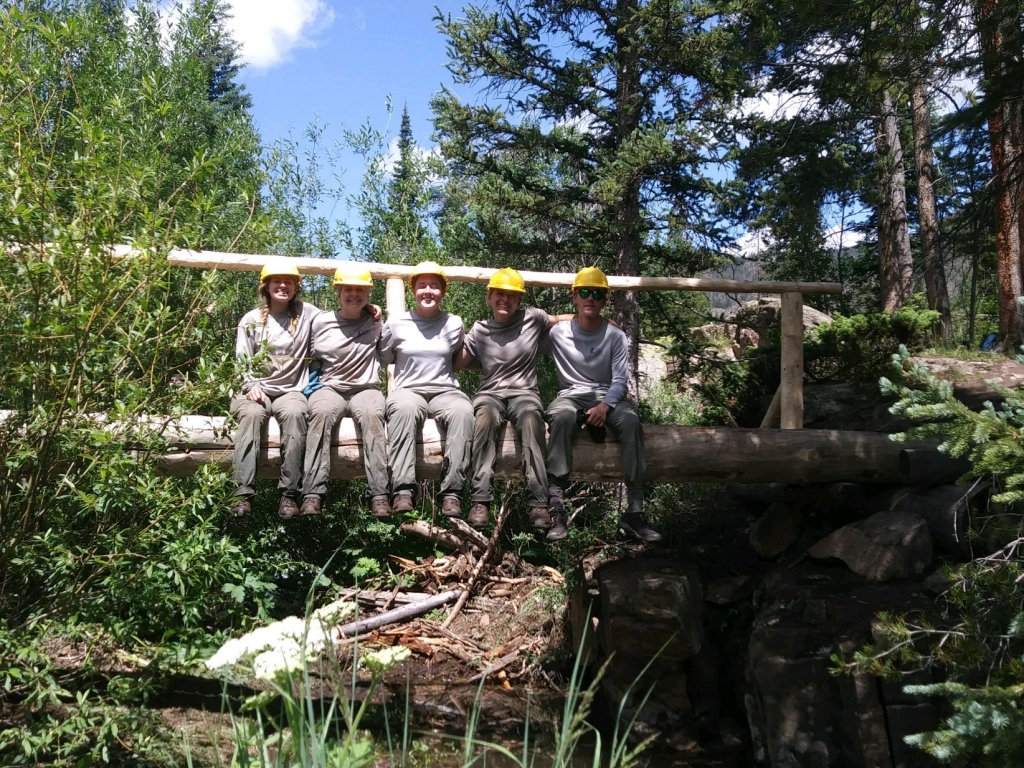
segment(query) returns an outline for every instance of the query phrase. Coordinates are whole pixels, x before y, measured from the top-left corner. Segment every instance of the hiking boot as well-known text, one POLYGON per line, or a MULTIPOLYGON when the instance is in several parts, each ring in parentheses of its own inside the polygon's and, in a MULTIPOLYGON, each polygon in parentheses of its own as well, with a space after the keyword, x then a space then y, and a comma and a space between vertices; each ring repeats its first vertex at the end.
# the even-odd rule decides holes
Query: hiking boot
POLYGON ((489 512, 487 504, 479 503, 473 503, 470 509, 467 520, 470 525, 476 528, 483 528, 489 523, 489 512))
POLYGON ((619 524, 619 528, 627 534, 632 536, 640 541, 648 543, 654 543, 659 542, 664 538, 661 534, 649 527, 646 516, 642 514, 625 514, 620 519, 619 524))
MULTIPOLYGON (((390 517, 392 513, 392 506, 390 505, 386 496, 377 496, 372 499, 371 503, 370 512, 373 517, 380 519, 384 519, 390 517)), ((410 509, 411 507, 411 496, 410 498, 410 509)))
POLYGON ((460 499, 455 496, 445 496, 442 501, 441 511, 443 515, 450 517, 461 517, 461 506, 460 499))
POLYGON ((529 523, 532 527, 544 530, 550 529, 552 524, 552 519, 546 507, 538 506, 534 506, 529 509, 528 515, 529 523))
POLYGON ((281 496, 279 501, 278 514, 282 520, 289 520, 299 514, 299 510, 298 506, 294 500, 286 496, 281 496))
POLYGON ((547 541, 559 541, 567 538, 567 516, 563 513, 555 513, 551 515, 551 526, 545 537, 547 541))
POLYGON ((317 495, 306 495, 299 509, 299 514, 302 516, 315 516, 321 514, 322 505, 320 497, 317 495))
POLYGON ((403 491, 395 494, 391 504, 391 511, 395 513, 406 512, 411 512, 414 508, 413 496, 411 492, 403 491))
POLYGON ((230 505, 230 511, 233 516, 241 518, 250 514, 252 510, 251 505, 250 497, 239 497, 230 505))

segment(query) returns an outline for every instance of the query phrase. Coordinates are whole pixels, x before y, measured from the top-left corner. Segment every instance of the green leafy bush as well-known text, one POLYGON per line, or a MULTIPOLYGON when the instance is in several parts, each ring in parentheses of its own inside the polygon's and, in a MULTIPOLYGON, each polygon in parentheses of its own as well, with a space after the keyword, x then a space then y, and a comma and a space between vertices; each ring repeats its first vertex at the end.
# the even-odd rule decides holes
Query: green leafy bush
MULTIPOLYGON (((892 357, 902 346, 914 351, 923 349, 931 343, 931 331, 939 317, 937 312, 920 308, 920 302, 912 302, 896 313, 859 314, 847 317, 839 315, 807 332, 804 341, 804 375, 807 382, 841 381, 870 382, 877 380, 888 368, 892 357)), ((773 335, 758 348, 748 349, 738 362, 705 352, 702 343, 690 337, 680 338, 673 349, 674 356, 681 361, 677 377, 696 377, 700 380, 695 388, 701 400, 701 412, 704 423, 758 426, 764 414, 765 400, 773 394, 781 379, 781 361, 778 337, 773 335)))

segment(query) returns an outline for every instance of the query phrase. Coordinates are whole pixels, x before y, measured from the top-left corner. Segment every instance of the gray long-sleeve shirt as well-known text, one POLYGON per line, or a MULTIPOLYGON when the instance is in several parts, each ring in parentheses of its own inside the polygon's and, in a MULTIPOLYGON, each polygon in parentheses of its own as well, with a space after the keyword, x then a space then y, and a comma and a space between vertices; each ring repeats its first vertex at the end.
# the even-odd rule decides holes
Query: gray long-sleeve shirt
POLYGON ((414 312, 404 312, 389 318, 383 327, 378 347, 382 364, 395 364, 394 377, 395 388, 437 387, 444 388, 458 388, 459 384, 455 377, 453 366, 453 355, 461 349, 466 334, 461 317, 444 312, 433 318, 424 318, 414 312))
POLYGON ((628 344, 624 332, 604 321, 598 330, 591 332, 581 330, 575 317, 572 321, 557 323, 551 330, 543 349, 553 357, 560 386, 559 397, 573 396, 593 393, 602 398, 604 403, 613 408, 626 396, 628 369, 628 344))
POLYGON ((302 391, 308 384, 309 349, 312 321, 319 311, 314 305, 299 301, 297 324, 294 333, 291 328, 291 316, 287 313, 268 316, 264 325, 260 308, 254 309, 244 315, 238 325, 236 339, 236 356, 247 369, 243 376, 243 392, 248 392, 258 386, 267 396, 274 398, 291 391, 302 391))
POLYGON ((311 357, 321 362, 320 383, 340 393, 348 391, 380 387, 380 364, 377 348, 383 324, 365 312, 355 320, 344 319, 339 311, 324 311, 316 315, 312 322, 311 341, 311 357))
POLYGON ((506 323, 500 323, 492 318, 475 322, 465 339, 466 350, 481 364, 483 375, 478 391, 521 390, 538 391, 536 363, 540 342, 546 337, 550 324, 549 316, 544 311, 534 307, 518 309, 506 323))

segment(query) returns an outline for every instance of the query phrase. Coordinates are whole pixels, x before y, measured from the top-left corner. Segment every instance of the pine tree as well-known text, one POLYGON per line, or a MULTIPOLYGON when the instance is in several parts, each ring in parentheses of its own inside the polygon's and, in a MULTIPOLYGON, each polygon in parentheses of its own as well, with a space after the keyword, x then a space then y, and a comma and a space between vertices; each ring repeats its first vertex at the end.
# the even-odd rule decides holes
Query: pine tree
MULTIPOLYGON (((449 89, 433 101, 441 147, 454 175, 473 186, 468 204, 489 259, 500 258, 517 266, 558 264, 562 269, 597 264, 616 274, 689 274, 707 265, 723 237, 716 206, 722 190, 711 172, 722 160, 728 144, 723 105, 734 89, 730 37, 720 22, 714 2, 680 2, 676 0, 504 0, 486 8, 467 6, 464 18, 437 17, 438 26, 448 39, 449 67, 458 83, 481 85, 487 97, 485 104, 465 104, 449 89)), ((615 315, 631 340, 632 368, 636 369, 639 320, 637 292, 614 292, 615 315)))
MULTIPOLYGON (((965 758, 985 758, 985 765, 1016 767, 1024 754, 1024 734, 1021 710, 1024 705, 1024 593, 1024 565, 1019 554, 1024 535, 1019 506, 1024 500, 1024 389, 1004 390, 1005 403, 975 413, 954 398, 952 383, 932 376, 923 361, 913 361, 904 347, 894 358, 893 379, 882 379, 883 392, 898 397, 892 413, 909 419, 916 425, 898 438, 942 438, 941 450, 953 456, 969 455, 973 474, 989 476, 998 492, 992 495, 993 514, 984 521, 987 552, 968 563, 945 566, 947 588, 931 614, 911 617, 880 614, 874 634, 879 641, 857 653, 851 666, 899 679, 899 673, 909 667, 943 666, 946 682, 905 687, 908 694, 948 697, 955 711, 938 730, 909 736, 908 742, 924 749, 945 764, 962 765, 965 758)), ((980 547, 976 528, 969 533, 980 547)))

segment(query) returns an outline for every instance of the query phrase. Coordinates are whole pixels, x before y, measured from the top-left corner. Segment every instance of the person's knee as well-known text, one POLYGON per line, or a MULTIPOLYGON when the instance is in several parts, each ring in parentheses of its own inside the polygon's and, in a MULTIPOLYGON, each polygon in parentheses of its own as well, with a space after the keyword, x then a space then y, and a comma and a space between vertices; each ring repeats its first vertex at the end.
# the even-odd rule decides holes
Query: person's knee
POLYGON ((418 419, 420 409, 416 402, 403 398, 389 398, 386 403, 386 416, 388 420, 398 419, 399 420, 413 420, 418 419))
POLYGON ((446 425, 448 429, 462 427, 475 423, 474 407, 468 398, 458 398, 446 403, 443 407, 438 409, 435 418, 446 425))
POLYGON ((317 401, 310 401, 308 409, 308 419, 311 425, 315 423, 325 423, 333 424, 337 422, 341 415, 342 407, 340 403, 326 399, 322 399, 317 401))
POLYGON ((309 413, 307 409, 303 407, 289 407, 278 410, 275 414, 275 417, 281 425, 301 425, 304 429, 307 422, 309 413))
POLYGON ((546 417, 549 424, 553 429, 564 429, 574 427, 576 422, 576 416, 575 411, 568 409, 561 408, 554 410, 549 410, 546 417))
POLYGON ((474 414, 476 429, 477 432, 490 432, 496 430, 502 421, 501 416, 497 409, 492 404, 486 403, 477 403, 474 408, 474 414))

